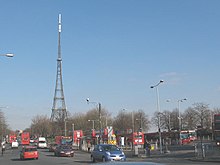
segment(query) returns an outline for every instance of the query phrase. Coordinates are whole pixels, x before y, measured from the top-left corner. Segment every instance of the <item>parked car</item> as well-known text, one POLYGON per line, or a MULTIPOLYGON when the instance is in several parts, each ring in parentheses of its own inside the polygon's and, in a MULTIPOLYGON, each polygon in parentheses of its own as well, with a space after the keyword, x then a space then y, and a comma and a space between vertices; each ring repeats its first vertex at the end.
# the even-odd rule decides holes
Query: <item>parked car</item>
POLYGON ((57 156, 62 156, 73 157, 74 155, 74 151, 72 147, 73 146, 67 145, 61 145, 57 146, 54 152, 54 155, 57 156))
POLYGON ((59 144, 54 143, 50 143, 49 146, 49 152, 54 152, 56 148, 58 145, 59 144))
POLYGON ((20 154, 20 158, 21 160, 28 159, 38 159, 39 158, 39 154, 37 150, 37 147, 33 146, 23 146, 21 151, 20 154))
POLYGON ((126 161, 126 157, 123 151, 115 145, 107 144, 99 144, 97 145, 96 145, 91 153, 91 158, 92 162, 101 161, 103 162, 108 161, 126 161))

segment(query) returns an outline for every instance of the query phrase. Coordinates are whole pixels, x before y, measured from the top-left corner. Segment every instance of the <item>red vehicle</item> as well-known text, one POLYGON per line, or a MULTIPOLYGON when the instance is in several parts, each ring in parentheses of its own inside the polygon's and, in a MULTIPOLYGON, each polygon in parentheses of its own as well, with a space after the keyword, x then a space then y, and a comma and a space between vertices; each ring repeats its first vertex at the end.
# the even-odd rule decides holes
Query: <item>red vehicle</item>
POLYGON ((180 131, 180 143, 183 144, 187 144, 197 139, 196 130, 183 130, 185 131, 180 131))
POLYGON ((133 135, 133 144, 136 145, 144 145, 144 134, 141 132, 134 132, 133 135))
POLYGON ((12 144, 12 142, 15 142, 17 138, 15 134, 10 134, 9 137, 9 143, 12 144))
POLYGON ((61 145, 72 144, 72 137, 70 136, 56 136, 55 138, 55 142, 57 145, 61 145))
POLYGON ((28 132, 23 132, 21 135, 21 145, 29 145, 30 143, 30 133, 28 132))
POLYGON ((21 160, 28 159, 38 159, 39 158, 39 154, 37 150, 37 147, 33 146, 23 146, 22 150, 20 154, 20 158, 21 160))
POLYGON ((118 142, 122 141, 120 140, 123 136, 123 140, 124 139, 126 140, 122 143, 126 143, 123 145, 144 145, 144 134, 141 132, 132 132, 134 133, 130 132, 126 132, 128 133, 117 134, 117 142, 118 142))

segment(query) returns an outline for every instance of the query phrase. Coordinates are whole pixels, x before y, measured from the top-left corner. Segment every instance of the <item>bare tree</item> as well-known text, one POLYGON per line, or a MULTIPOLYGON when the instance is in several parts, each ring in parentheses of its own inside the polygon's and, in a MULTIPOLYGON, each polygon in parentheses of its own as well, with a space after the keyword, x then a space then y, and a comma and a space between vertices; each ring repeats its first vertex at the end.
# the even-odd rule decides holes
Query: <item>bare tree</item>
POLYGON ((210 128, 211 120, 211 115, 208 104, 202 103, 194 103, 193 106, 194 106, 193 108, 195 112, 196 119, 194 120, 196 120, 196 124, 202 128, 210 128))
POLYGON ((196 112, 194 108, 190 107, 188 108, 184 111, 184 112, 182 116, 183 116, 183 122, 182 120, 183 128, 184 129, 196 129, 197 122, 198 118, 197 116, 198 112, 196 112))
POLYGON ((129 112, 125 110, 120 110, 118 114, 114 119, 113 124, 114 129, 117 130, 122 131, 120 132, 124 133, 128 131, 133 130, 134 132, 139 131, 147 132, 145 131, 149 130, 150 124, 149 117, 145 113, 143 110, 133 111, 134 112, 129 112))
POLYGON ((32 120, 31 129, 31 133, 32 135, 43 136, 47 137, 48 136, 52 134, 52 124, 49 118, 45 115, 39 115, 35 116, 32 120))

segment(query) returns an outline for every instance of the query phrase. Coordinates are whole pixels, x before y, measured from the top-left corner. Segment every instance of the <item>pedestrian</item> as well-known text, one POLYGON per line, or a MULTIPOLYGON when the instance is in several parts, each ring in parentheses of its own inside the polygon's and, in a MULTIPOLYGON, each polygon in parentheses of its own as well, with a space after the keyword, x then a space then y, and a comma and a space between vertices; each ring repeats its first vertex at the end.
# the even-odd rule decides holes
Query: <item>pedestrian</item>
POLYGON ((150 156, 151 148, 151 144, 148 142, 146 142, 146 156, 150 157, 148 156, 150 156))
POLYGON ((5 149, 5 145, 3 143, 2 145, 2 156, 3 156, 5 149))
POLYGON ((90 140, 87 145, 88 149, 88 152, 90 152, 91 146, 90 140))

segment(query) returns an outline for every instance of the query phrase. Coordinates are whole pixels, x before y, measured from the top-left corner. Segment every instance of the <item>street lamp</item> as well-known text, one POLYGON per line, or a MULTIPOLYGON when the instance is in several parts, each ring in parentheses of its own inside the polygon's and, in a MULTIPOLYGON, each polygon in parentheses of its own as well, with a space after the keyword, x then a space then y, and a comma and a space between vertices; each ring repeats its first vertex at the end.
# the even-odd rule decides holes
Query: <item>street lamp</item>
MULTIPOLYGON (((157 110, 159 114, 160 112, 160 108, 159 97, 159 93, 158 86, 165 81, 161 80, 157 83, 157 84, 150 87, 151 88, 156 88, 157 100, 157 110)), ((160 150, 161 155, 162 153, 162 143, 161 132, 161 128, 160 124, 161 126, 160 115, 158 115, 158 128, 159 136, 160 150)))
POLYGON ((178 100, 178 111, 179 115, 178 113, 179 125, 179 131, 183 130, 182 129, 182 120, 181 122, 182 119, 180 111, 180 102, 186 101, 188 99, 185 98, 183 99, 178 100))
POLYGON ((5 53, 7 54, 0 54, 0 56, 13 57, 14 57, 14 54, 10 53, 5 53))
POLYGON ((142 118, 141 116, 139 120, 137 117, 136 121, 140 121, 140 128, 139 129, 141 133, 143 128, 142 127, 142 118))
POLYGON ((94 123, 96 120, 89 120, 91 119, 87 120, 90 122, 91 121, 92 123, 92 128, 94 131, 94 123))
POLYGON ((74 145, 74 131, 75 127, 74 129, 74 123, 72 123, 72 145, 74 145))
MULTIPOLYGON (((88 104, 90 103, 98 105, 99 121, 99 131, 100 129, 99 137, 100 141, 102 141, 102 137, 101 134, 102 130, 101 125, 101 103, 93 102, 92 103, 88 97, 86 100, 88 104)), ((99 143, 100 143, 100 142, 99 141, 99 143)))

